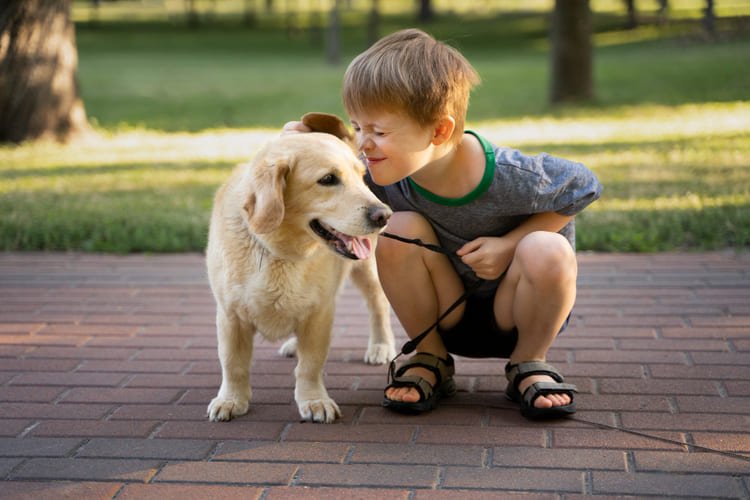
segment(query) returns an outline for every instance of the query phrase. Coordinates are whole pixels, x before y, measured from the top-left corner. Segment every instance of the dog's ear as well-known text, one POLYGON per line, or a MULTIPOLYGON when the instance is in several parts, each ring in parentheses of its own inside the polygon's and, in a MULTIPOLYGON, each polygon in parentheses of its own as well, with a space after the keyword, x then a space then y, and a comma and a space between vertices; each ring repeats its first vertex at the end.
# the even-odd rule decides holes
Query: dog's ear
POLYGON ((253 166, 253 170, 249 180, 250 184, 248 197, 244 207, 247 213, 250 229, 259 234, 271 232, 279 227, 284 217, 285 212, 284 201, 284 190, 286 183, 286 176, 290 169, 289 160, 282 158, 261 159, 253 166))
POLYGON ((331 134, 337 137, 349 145, 354 148, 354 136, 344 123, 342 119, 335 115, 331 114, 315 112, 311 112, 302 116, 300 121, 314 132, 319 132, 331 134))

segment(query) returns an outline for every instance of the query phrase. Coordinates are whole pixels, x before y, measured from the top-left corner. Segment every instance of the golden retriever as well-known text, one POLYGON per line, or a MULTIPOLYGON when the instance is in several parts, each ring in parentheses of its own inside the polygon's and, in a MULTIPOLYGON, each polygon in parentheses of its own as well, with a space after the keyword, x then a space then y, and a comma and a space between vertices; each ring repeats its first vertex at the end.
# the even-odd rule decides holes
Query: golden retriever
POLYGON ((217 305, 218 352, 222 371, 222 381, 217 395, 208 406, 208 418, 213 421, 224 421, 248 412, 251 396, 250 369, 254 337, 257 332, 270 341, 295 336, 281 348, 283 353, 298 355, 294 395, 301 419, 329 423, 341 415, 338 405, 329 396, 323 382, 323 370, 330 346, 336 293, 348 275, 365 296, 371 319, 370 337, 364 361, 373 364, 384 364, 395 355, 388 302, 379 284, 372 254, 377 233, 383 229, 392 211, 372 194, 363 181, 364 167, 346 140, 352 138, 340 120, 330 115, 307 114, 302 121, 313 129, 331 132, 287 133, 272 140, 248 163, 239 165, 216 195, 211 219, 206 257, 209 280, 217 305))

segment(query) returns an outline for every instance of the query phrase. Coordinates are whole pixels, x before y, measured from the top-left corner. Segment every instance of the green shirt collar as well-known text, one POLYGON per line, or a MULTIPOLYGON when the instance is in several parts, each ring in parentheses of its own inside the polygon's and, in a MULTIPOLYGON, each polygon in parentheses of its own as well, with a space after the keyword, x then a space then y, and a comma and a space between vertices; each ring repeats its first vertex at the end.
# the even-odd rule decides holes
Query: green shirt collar
POLYGON ((420 186, 408 176, 408 181, 414 190, 423 197, 435 203, 447 206, 459 206, 467 204, 475 200, 487 191, 491 184, 494 177, 495 163, 495 158, 494 149, 488 141, 475 132, 467 129, 465 132, 474 136, 478 139, 484 150, 486 159, 484 175, 476 188, 469 193, 459 198, 451 198, 440 196, 431 192, 420 186))

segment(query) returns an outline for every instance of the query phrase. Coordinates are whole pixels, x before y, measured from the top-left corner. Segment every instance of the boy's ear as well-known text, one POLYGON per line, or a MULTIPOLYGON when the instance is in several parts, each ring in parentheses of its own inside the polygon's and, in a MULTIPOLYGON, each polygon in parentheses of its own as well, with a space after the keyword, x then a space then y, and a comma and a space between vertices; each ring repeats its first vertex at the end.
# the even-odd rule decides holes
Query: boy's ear
POLYGON ((451 115, 446 115, 440 118, 435 126, 433 135, 432 144, 436 145, 440 145, 451 139, 456 125, 455 119, 451 115))

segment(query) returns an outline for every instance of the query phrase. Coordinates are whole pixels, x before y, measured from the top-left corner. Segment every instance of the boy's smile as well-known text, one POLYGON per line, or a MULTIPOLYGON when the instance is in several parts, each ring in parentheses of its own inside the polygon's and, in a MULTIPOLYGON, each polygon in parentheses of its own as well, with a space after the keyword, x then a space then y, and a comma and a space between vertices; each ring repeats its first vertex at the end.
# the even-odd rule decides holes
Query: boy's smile
POLYGON ((355 132, 359 148, 366 160, 368 169, 374 182, 380 185, 388 185, 397 182, 421 169, 432 160, 432 129, 421 125, 414 120, 399 113, 366 111, 351 114, 351 122, 355 132))
POLYGON ((437 195, 449 198, 459 198, 471 192, 480 183, 485 171, 485 153, 479 141, 470 135, 455 145, 448 140, 453 130, 453 122, 446 118, 449 125, 446 129, 445 120, 432 125, 424 126, 402 113, 365 111, 350 114, 358 145, 373 181, 382 186, 394 184, 408 177, 423 188, 437 195))
POLYGON ((368 167, 376 165, 377 163, 381 162, 386 159, 383 157, 378 157, 366 156, 367 164, 368 167))

